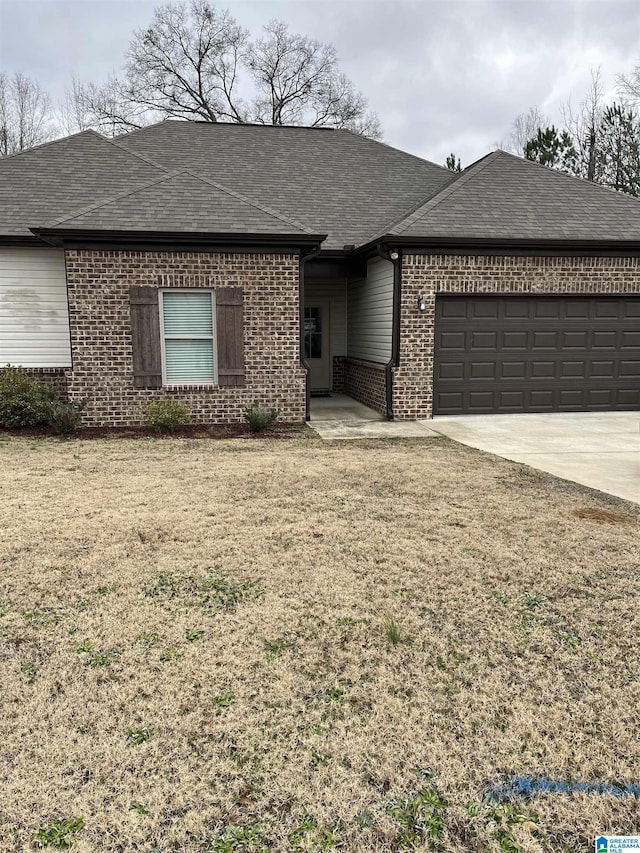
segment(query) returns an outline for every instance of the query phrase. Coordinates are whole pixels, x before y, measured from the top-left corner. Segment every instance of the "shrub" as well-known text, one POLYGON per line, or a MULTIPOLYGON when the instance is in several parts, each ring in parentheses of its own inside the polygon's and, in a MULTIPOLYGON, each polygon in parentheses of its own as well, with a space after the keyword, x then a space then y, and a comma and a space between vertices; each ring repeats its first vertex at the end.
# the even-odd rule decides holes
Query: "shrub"
POLYGON ((190 410, 186 405, 170 398, 162 398, 159 401, 147 404, 143 409, 143 421, 146 426, 158 432, 172 432, 178 427, 188 424, 190 420, 190 410))
POLYGON ((0 370, 0 426, 7 427, 33 426, 47 423, 47 417, 50 404, 58 399, 55 390, 35 380, 23 368, 7 366, 0 370))
POLYGON ((80 424, 82 413, 89 401, 85 399, 76 402, 57 399, 49 403, 47 409, 47 422, 58 434, 68 436, 74 434, 80 424))
POLYGON ((256 399, 250 407, 246 408, 244 414, 244 419, 247 423, 251 432, 261 432, 271 427, 277 419, 279 414, 278 410, 273 408, 269 409, 263 406, 256 399))

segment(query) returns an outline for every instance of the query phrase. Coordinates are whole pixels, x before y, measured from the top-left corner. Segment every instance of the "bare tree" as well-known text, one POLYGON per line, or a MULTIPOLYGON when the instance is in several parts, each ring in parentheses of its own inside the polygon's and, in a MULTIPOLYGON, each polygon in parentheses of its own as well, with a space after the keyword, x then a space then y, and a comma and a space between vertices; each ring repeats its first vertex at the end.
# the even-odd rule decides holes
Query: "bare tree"
POLYGON ((541 112, 537 106, 532 106, 525 112, 518 115, 514 121, 509 135, 497 145, 497 147, 522 157, 524 154, 527 143, 536 136, 539 128, 546 128, 551 124, 550 119, 541 112))
POLYGON ((599 176, 598 171, 600 159, 600 147, 603 116, 605 108, 600 69, 591 71, 591 84, 587 93, 575 112, 570 101, 565 106, 562 111, 565 127, 572 139, 577 155, 575 174, 593 182, 599 182, 599 176))
POLYGON ((135 32, 128 51, 123 78, 113 77, 103 86, 78 86, 68 95, 72 98, 71 113, 82 115, 94 127, 108 133, 126 131, 166 117, 192 120, 246 122, 343 127, 374 137, 380 136, 380 126, 376 115, 367 110, 367 100, 339 70, 336 52, 332 46, 289 32, 284 22, 272 21, 263 28, 263 36, 254 43, 250 43, 248 31, 238 25, 228 11, 219 11, 206 0, 191 0, 190 5, 169 3, 155 9, 150 27, 135 32))
POLYGON ((640 107, 640 64, 634 67, 630 74, 626 75, 619 75, 617 79, 619 94, 623 101, 630 103, 637 107, 640 107))
POLYGON ((382 134, 377 116, 367 110, 367 102, 363 95, 355 90, 350 80, 338 70, 338 58, 334 47, 304 36, 290 33, 286 23, 272 19, 263 29, 265 35, 254 43, 245 58, 258 94, 253 103, 253 120, 267 124, 279 125, 302 124, 313 126, 344 127, 369 136, 378 137, 382 134))
POLYGON ((0 156, 6 156, 29 148, 51 139, 53 135, 52 118, 50 99, 38 83, 20 72, 11 76, 0 72, 0 156))

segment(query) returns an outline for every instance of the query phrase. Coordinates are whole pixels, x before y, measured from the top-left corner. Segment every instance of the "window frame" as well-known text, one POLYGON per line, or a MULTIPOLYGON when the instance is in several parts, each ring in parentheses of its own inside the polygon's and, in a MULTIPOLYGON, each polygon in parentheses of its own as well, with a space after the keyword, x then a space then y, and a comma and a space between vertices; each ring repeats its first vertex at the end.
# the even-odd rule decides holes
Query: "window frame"
POLYGON ((216 313, 215 288, 189 288, 173 287, 173 288, 159 288, 159 315, 162 373, 162 386, 169 388, 196 387, 211 387, 218 385, 218 365, 216 313), (176 335, 165 335, 164 318, 164 293, 195 293, 202 294, 203 292, 209 294, 211 306, 212 332, 210 336, 176 335), (173 382, 168 380, 166 369, 166 349, 165 342, 167 338, 171 340, 204 341, 211 341, 212 350, 213 378, 209 380, 200 380, 173 382))

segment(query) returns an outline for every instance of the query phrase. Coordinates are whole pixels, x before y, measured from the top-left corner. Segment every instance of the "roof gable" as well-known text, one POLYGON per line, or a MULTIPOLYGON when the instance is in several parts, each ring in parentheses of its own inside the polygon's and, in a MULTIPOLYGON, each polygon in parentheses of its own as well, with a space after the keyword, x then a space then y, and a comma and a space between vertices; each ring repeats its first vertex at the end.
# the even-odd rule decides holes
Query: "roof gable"
POLYGON ((303 225, 292 221, 274 211, 259 207, 250 200, 220 185, 183 170, 171 173, 162 173, 142 186, 127 190, 108 199, 86 207, 49 224, 49 228, 64 230, 117 230, 146 232, 189 233, 279 234, 310 233, 303 225))
POLYGON ((496 151, 464 170, 454 181, 409 215, 392 226, 387 233, 400 236, 421 238, 436 237, 499 240, 566 240, 579 241, 640 240, 640 202, 636 199, 501 151, 496 151))

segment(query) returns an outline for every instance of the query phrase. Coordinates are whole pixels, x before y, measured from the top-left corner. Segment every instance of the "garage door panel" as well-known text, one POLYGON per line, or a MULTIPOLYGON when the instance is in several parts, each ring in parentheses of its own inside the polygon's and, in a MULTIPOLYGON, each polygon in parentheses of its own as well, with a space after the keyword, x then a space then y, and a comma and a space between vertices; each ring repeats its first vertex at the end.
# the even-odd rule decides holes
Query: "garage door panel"
POLYGON ((628 410, 634 410, 640 408, 640 388, 632 389, 623 389, 618 392, 617 397, 619 407, 624 407, 628 410))
POLYGON ((587 320, 590 315, 590 308, 591 308, 589 300, 577 299, 571 299, 573 300, 564 302, 564 317, 569 320, 587 320))
POLYGON ((532 349, 536 350, 547 349, 556 350, 558 347, 558 333, 544 330, 542 331, 534 331, 532 339, 532 349))
POLYGON ((620 362, 619 373, 620 377, 627 377, 636 379, 640 379, 640 361, 626 361, 624 360, 620 362))
POLYGON ((592 337, 592 349, 618 349, 618 337, 617 330, 611 330, 609 331, 594 331, 592 337))
POLYGON ((590 363, 590 369, 589 378, 597 380, 610 379, 614 379, 615 377, 617 362, 609 360, 592 360, 590 363))
POLYGON ((640 350, 640 329, 636 331, 622 331, 620 337, 620 349, 636 349, 640 350))
POLYGON ((485 391, 471 391, 469 394, 469 406, 470 410, 477 410, 482 409, 490 411, 494 407, 493 392, 494 391, 489 390, 485 391))
POLYGON ((579 361, 561 361, 560 364, 559 378, 578 378, 583 379, 587 378, 587 364, 583 360, 579 361))
POLYGON ((520 411, 524 405, 524 391, 502 391, 499 396, 499 405, 502 410, 510 409, 514 411, 520 411))
POLYGON ((523 409, 528 408, 534 408, 539 411, 544 410, 550 410, 554 408, 554 393, 550 390, 532 390, 529 395, 530 406, 527 407, 523 406, 523 409))
POLYGON ((603 408, 607 409, 610 408, 613 402, 612 393, 609 389, 598 388, 600 389, 591 389, 587 391, 587 399, 589 407, 598 408, 603 408))
POLYGON ((454 332, 447 332, 443 331, 439 333, 439 340, 438 342, 440 350, 454 350, 463 351, 466 349, 465 344, 465 335, 464 331, 454 332))
POLYGON ((443 380, 450 379, 454 380, 459 379, 461 380, 465 378, 464 373, 464 362, 451 362, 447 363, 439 364, 438 377, 443 380))
POLYGON ((501 378, 514 380, 512 379, 526 380, 526 375, 527 363, 524 361, 503 361, 501 364, 501 378))
POLYGON ((594 302, 594 309, 593 316, 597 319, 610 320, 619 318, 621 306, 619 300, 610 300, 600 299, 594 302))
POLYGON ((504 300, 502 316, 507 319, 520 318, 528 319, 531 311, 531 305, 527 300, 516 299, 512 300, 504 300))
POLYGON ((498 332, 471 332, 471 346, 473 350, 486 349, 494 350, 497 349, 498 343, 498 332))
POLYGON ((496 362, 477 362, 475 361, 470 363, 470 379, 495 380, 496 378, 497 366, 496 362))
POLYGON ((536 300, 531 300, 532 310, 531 315, 533 319, 560 319, 562 315, 562 305, 557 299, 540 298, 536 300))
POLYGON ((560 388, 558 391, 558 409, 565 410, 575 408, 580 409, 584 407, 585 389, 564 389, 560 388))
POLYGON ((497 320, 499 316, 499 307, 500 303, 498 299, 487 298, 483 299, 474 299, 471 303, 471 320, 481 319, 483 320, 490 319, 497 320))
POLYGON ((502 331, 502 346, 503 350, 511 349, 512 350, 527 350, 529 347, 529 336, 527 331, 502 331))
POLYGON ((504 411, 572 411, 640 408, 640 297, 528 296, 438 296, 436 302, 436 335, 434 409, 436 414, 486 413, 504 411))
POLYGON ((544 379, 555 378, 556 372, 556 363, 553 361, 541 361, 537 360, 530 362, 530 377, 533 379, 544 379))

